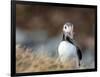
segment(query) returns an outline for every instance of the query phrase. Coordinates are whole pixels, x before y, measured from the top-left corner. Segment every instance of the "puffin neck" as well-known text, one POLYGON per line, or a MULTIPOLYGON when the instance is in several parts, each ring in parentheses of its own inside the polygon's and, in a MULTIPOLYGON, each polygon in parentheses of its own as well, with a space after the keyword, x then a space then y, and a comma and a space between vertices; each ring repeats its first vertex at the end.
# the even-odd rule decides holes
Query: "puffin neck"
POLYGON ((72 44, 73 44, 73 40, 68 36, 65 36, 64 32, 63 35, 62 41, 67 41, 72 44))

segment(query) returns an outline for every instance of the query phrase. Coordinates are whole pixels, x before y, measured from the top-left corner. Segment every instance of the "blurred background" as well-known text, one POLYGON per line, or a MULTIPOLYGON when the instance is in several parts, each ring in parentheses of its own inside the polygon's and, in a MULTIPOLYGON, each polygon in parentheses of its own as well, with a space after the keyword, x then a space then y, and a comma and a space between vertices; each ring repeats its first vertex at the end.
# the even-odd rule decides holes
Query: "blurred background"
POLYGON ((94 68, 94 62, 95 50, 94 52, 95 44, 95 24, 95 10, 92 8, 86 8, 68 7, 61 7, 51 6, 33 5, 26 5, 16 4, 16 45, 20 44, 23 47, 27 48, 31 48, 33 53, 40 53, 40 52, 48 54, 48 56, 52 57, 57 58, 58 55, 57 50, 59 44, 62 40, 62 31, 63 25, 67 22, 69 22, 73 24, 74 26, 74 38, 79 47, 82 49, 83 58, 82 60, 82 64, 86 70, 86 68, 94 68))

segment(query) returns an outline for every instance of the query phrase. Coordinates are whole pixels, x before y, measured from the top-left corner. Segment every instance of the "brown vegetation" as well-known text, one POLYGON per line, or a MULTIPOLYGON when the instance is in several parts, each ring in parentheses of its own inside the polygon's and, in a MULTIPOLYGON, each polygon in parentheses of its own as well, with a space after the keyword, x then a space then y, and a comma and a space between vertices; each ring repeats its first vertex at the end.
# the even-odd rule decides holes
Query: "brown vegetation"
POLYGON ((22 48, 17 48, 16 51, 16 72, 36 72, 51 71, 64 70, 68 70, 75 69, 75 63, 74 62, 70 62, 62 64, 60 62, 58 59, 51 58, 45 55, 40 53, 41 54, 36 55, 29 51, 26 51, 22 48))

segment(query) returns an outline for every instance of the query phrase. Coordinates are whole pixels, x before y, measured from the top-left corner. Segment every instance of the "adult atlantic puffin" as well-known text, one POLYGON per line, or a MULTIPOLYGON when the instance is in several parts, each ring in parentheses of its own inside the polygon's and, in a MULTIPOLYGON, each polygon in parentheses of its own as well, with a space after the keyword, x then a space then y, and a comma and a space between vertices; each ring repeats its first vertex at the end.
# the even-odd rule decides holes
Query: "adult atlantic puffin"
POLYGON ((75 42, 73 38, 73 24, 68 22, 64 24, 63 29, 63 35, 62 40, 59 45, 58 48, 58 52, 60 61, 63 63, 64 62, 68 62, 72 60, 75 60, 76 65, 79 67, 80 66, 80 62, 82 58, 82 53, 80 49, 75 42))

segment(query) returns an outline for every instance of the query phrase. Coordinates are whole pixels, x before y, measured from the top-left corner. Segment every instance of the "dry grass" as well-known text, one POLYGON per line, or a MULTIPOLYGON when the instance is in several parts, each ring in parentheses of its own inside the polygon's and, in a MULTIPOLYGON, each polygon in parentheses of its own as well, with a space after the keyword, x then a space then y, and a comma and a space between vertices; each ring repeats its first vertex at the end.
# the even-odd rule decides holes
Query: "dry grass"
POLYGON ((31 50, 26 50, 25 52, 25 50, 21 48, 17 48, 16 51, 16 70, 17 74, 19 72, 23 73, 21 72, 39 72, 43 71, 41 72, 45 71, 49 71, 64 70, 68 70, 75 69, 75 63, 74 62, 70 62, 62 64, 61 64, 59 60, 52 58, 48 57, 47 55, 41 54, 35 55, 31 52, 29 51, 31 50))

